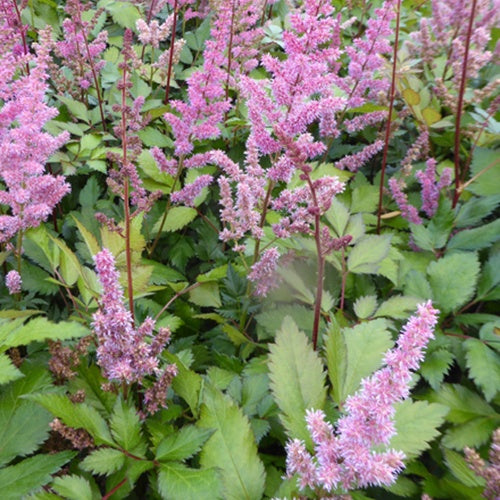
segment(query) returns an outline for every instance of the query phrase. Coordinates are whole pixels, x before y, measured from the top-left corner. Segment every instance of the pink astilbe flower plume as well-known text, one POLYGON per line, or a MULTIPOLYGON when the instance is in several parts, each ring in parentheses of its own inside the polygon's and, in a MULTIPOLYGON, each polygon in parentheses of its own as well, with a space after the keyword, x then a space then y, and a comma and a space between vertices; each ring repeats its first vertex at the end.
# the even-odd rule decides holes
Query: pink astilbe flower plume
POLYGON ((21 292, 22 280, 20 274, 15 270, 10 270, 5 277, 5 283, 8 289, 10 295, 18 294, 21 292))
POLYGON ((93 315, 93 326, 98 342, 97 354, 98 362, 107 378, 111 380, 128 383, 137 382, 143 385, 145 377, 154 375, 158 382, 146 391, 145 403, 149 405, 149 411, 154 412, 161 406, 166 406, 164 395, 170 382, 177 372, 175 365, 169 365, 164 369, 160 369, 158 356, 170 340, 170 330, 166 328, 159 328, 157 335, 153 336, 155 321, 148 317, 139 327, 135 328, 131 313, 124 307, 124 296, 113 256, 109 250, 104 249, 94 257, 96 270, 103 290, 100 300, 99 310, 93 315))
POLYGON ((48 106, 45 101, 45 95, 48 89, 47 78, 47 70, 50 58, 49 54, 52 44, 49 30, 39 32, 39 43, 35 45, 36 55, 18 55, 14 49, 17 33, 5 16, 6 11, 0 8, 0 44, 2 48, 0 56, 0 98, 2 105, 0 112, 0 178, 4 185, 4 190, 0 192, 0 204, 10 207, 10 214, 0 215, 0 242, 7 242, 17 233, 36 226, 47 219, 57 204, 70 190, 70 186, 61 175, 57 176, 45 173, 45 166, 50 156, 67 141, 69 134, 63 133, 56 138, 43 130, 44 125, 58 113, 56 109, 48 106), (23 75, 20 71, 31 60, 34 64, 29 73, 23 75))
POLYGON ((373 485, 390 485, 395 481, 398 474, 404 467, 404 453, 390 449, 383 451, 374 451, 374 447, 389 446, 391 439, 396 433, 394 423, 395 405, 409 396, 409 386, 413 373, 424 359, 424 352, 428 343, 434 336, 433 331, 437 321, 438 312, 429 301, 418 306, 417 313, 411 317, 402 330, 395 347, 385 354, 383 367, 361 382, 361 387, 357 392, 347 398, 344 408, 345 413, 336 423, 336 429, 326 419, 325 414, 320 410, 308 410, 306 416, 307 426, 314 444, 314 456, 308 452, 303 442, 295 439, 287 444, 287 472, 289 476, 298 474, 300 487, 320 488, 330 492, 339 488, 346 491, 373 485))

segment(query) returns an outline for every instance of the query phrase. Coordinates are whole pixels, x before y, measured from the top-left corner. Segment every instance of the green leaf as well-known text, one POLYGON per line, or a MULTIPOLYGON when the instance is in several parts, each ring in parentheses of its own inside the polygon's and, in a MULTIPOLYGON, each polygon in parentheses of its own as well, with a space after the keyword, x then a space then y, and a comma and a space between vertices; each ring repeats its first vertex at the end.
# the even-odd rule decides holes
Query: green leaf
POLYGON ((480 147, 476 147, 474 153, 470 171, 471 178, 476 178, 468 187, 467 190, 479 196, 499 195, 500 177, 500 170, 498 166, 499 159, 498 155, 498 151, 492 149, 488 149, 480 147))
POLYGON ((0 353, 0 385, 16 380, 24 375, 16 368, 16 366, 12 362, 10 358, 6 354, 0 353))
POLYGON ((0 484, 2 488, 2 500, 18 500, 24 496, 40 488, 51 481, 51 475, 55 473, 65 464, 77 454, 73 452, 67 451, 50 455, 40 454, 26 459, 14 465, 0 469, 0 484))
POLYGON ((478 395, 465 387, 457 384, 443 384, 439 390, 432 393, 428 398, 431 401, 440 403, 449 407, 450 411, 447 417, 447 421, 455 423, 463 423, 476 417, 481 416, 492 418, 496 415, 495 410, 478 395))
POLYGON ((208 439, 212 435, 213 431, 209 429, 203 429, 190 425, 183 427, 178 431, 168 436, 162 440, 158 446, 156 454, 156 459, 162 461, 173 461, 177 460, 182 461, 187 459, 198 453, 202 446, 208 439))
POLYGON ((203 498, 217 500, 222 498, 221 491, 222 486, 215 469, 197 469, 189 468, 182 464, 176 463, 160 464, 158 475, 158 488, 162 498, 169 500, 199 500, 203 498))
POLYGON ((100 444, 115 445, 105 420, 101 416, 96 409, 84 403, 72 403, 68 397, 64 395, 51 393, 44 394, 36 394, 28 396, 29 399, 36 402, 45 408, 67 425, 74 428, 82 428, 89 432, 96 442, 96 444, 100 444))
POLYGON ((75 100, 69 97, 58 95, 57 97, 68 109, 75 117, 87 123, 91 122, 90 121, 87 107, 81 102, 75 100))
POLYGON ((377 307, 377 297, 374 295, 370 295, 366 296, 360 297, 355 301, 354 306, 354 311, 356 315, 359 319, 366 319, 372 316, 375 311, 377 307))
POLYGON ((76 217, 72 217, 89 251, 90 255, 95 256, 101 249, 96 237, 91 233, 76 217))
POLYGON ((136 449, 140 444, 142 439, 141 430, 141 425, 138 413, 135 407, 131 406, 120 397, 116 400, 110 422, 111 432, 117 444, 118 444, 124 449, 135 454, 138 453, 136 449))
POLYGON ((374 315, 375 318, 385 316, 396 319, 404 319, 408 317, 411 312, 415 311, 416 307, 421 301, 421 299, 413 297, 396 295, 390 298, 381 304, 374 315))
POLYGON ((218 467, 221 476, 224 490, 224 499, 229 500, 260 500, 263 495, 265 484, 265 470, 257 452, 257 446, 248 419, 229 397, 214 388, 207 387, 204 392, 204 402, 202 406, 200 419, 198 423, 199 427, 216 430, 203 447, 200 457, 200 463, 203 468, 218 467))
MULTIPOLYGON (((170 232, 176 231, 184 227, 190 223, 196 217, 197 213, 195 209, 191 207, 180 206, 176 206, 169 209, 165 222, 161 231, 170 232)), ((155 223, 153 230, 153 233, 156 233, 160 230, 162 218, 155 223)))
POLYGON ((483 417, 475 418, 459 425, 454 426, 447 430, 442 440, 443 445, 456 450, 461 451, 466 447, 477 448, 488 442, 493 432, 500 424, 500 415, 494 418, 490 417, 483 417))
POLYGON ((67 475, 65 476, 56 478, 51 485, 51 488, 68 500, 93 500, 93 496, 91 487, 89 481, 83 477, 75 475, 67 475))
POLYGON ((484 394, 487 401, 491 401, 499 391, 500 387, 500 356, 481 341, 476 339, 468 339, 464 344, 466 352, 466 362, 470 376, 481 389, 484 394))
POLYGON ((448 410, 446 406, 434 403, 430 404, 424 401, 413 402, 410 400, 406 400, 396 405, 395 424, 397 433, 390 441, 389 447, 394 449, 403 451, 408 458, 417 457, 424 450, 428 448, 431 441, 439 435, 438 427, 443 423, 448 410))
MULTIPOLYGON (((90 332, 87 327, 79 323, 72 321, 65 321, 57 323, 53 323, 42 317, 38 317, 21 326, 10 333, 3 342, 3 348, 15 347, 21 345, 25 345, 35 341, 41 341, 49 339, 54 340, 63 340, 82 337, 88 335, 90 332)), ((0 339, 2 336, 3 325, 0 329, 0 339)))
POLYGON ((480 269, 480 266, 477 254, 473 253, 454 253, 456 254, 446 255, 436 262, 431 262, 427 270, 429 278, 429 282, 433 292, 433 298, 438 308, 443 312, 447 313, 456 310, 463 305, 473 296, 480 269))
POLYGON ((426 277, 422 272, 416 270, 412 270, 405 276, 405 283, 404 287, 405 295, 417 297, 426 300, 433 298, 432 291, 431 287, 426 277))
POLYGON ((305 440, 310 439, 309 434, 306 428, 305 413, 308 408, 322 409, 326 399, 325 376, 322 363, 303 332, 299 331, 296 325, 290 317, 286 317, 280 329, 276 335, 275 344, 271 345, 269 357, 270 385, 274 398, 282 413, 281 419, 286 430, 291 437, 305 440))
POLYGON ((177 375, 172 382, 172 387, 175 392, 187 402, 194 416, 198 418, 199 412, 200 400, 202 395, 203 379, 200 375, 188 369, 177 356, 167 352, 164 355, 169 362, 176 364, 178 371, 177 375))
POLYGON ((439 349, 427 355, 420 368, 420 372, 424 378, 428 381, 432 388, 436 390, 438 389, 445 376, 448 372, 450 367, 454 360, 454 356, 450 351, 443 349, 439 349))
POLYGON ((59 266, 62 278, 66 284, 71 286, 75 284, 77 280, 82 273, 82 269, 77 257, 64 242, 56 238, 50 237, 54 243, 61 251, 59 255, 59 266))
POLYGON ((111 448, 101 448, 94 451, 90 454, 80 463, 80 467, 85 471, 100 475, 110 475, 123 467, 125 463, 125 456, 121 451, 111 448))
POLYGON ((500 287, 497 286, 500 284, 500 251, 491 255, 484 267, 481 276, 479 280, 477 293, 478 299, 485 300, 495 300, 499 299, 500 287))
POLYGON ((346 373, 347 353, 347 349, 344 337, 335 318, 334 317, 324 339, 324 346, 327 363, 328 374, 332 387, 332 397, 337 404, 342 403, 343 389, 346 373))
POLYGON ((331 206, 329 210, 325 213, 326 218, 339 237, 344 236, 344 232, 347 226, 349 219, 349 212, 345 205, 335 198, 333 198, 331 206))
POLYGON ((349 271, 355 273, 366 273, 375 274, 378 272, 380 262, 388 255, 390 247, 391 235, 371 235, 363 238, 354 246, 349 255, 347 265, 349 271))
POLYGON ((471 487, 480 486, 485 487, 485 480, 474 473, 468 465, 463 456, 451 450, 444 448, 443 451, 445 461, 449 469, 456 478, 464 484, 471 487))
POLYGON ((219 291, 219 286, 217 282, 212 281, 203 283, 199 286, 193 289, 189 293, 189 300, 195 304, 204 307, 212 307, 219 308, 222 304, 219 291))
POLYGON ((124 28, 128 28, 134 30, 136 29, 136 21, 140 19, 141 15, 139 11, 136 6, 127 2, 113 1, 110 3, 108 2, 105 6, 105 8, 111 15, 115 23, 124 28))
POLYGON ((447 249, 476 250, 488 247, 500 239, 500 219, 497 220, 477 228, 462 231, 454 235, 448 244, 447 249))
POLYGON ((3 387, 0 393, 0 466, 8 462, 14 458, 30 454, 43 442, 47 439, 50 429, 49 425, 52 418, 50 413, 40 408, 37 404, 22 398, 22 395, 33 393, 48 387, 52 384, 51 377, 45 369, 25 362, 22 368, 26 373, 23 377, 8 385, 3 387))
POLYGON ((391 335, 387 327, 387 322, 382 319, 377 319, 372 321, 360 324, 353 327, 344 329, 342 333, 345 343, 347 356, 345 373, 340 394, 340 401, 344 401, 347 397, 355 392, 359 387, 361 380, 380 367, 384 356, 385 352, 391 348, 393 344, 391 335))
POLYGON ((465 203, 460 209, 457 215, 455 223, 457 228, 462 228, 476 225, 484 218, 488 216, 493 212, 500 202, 500 195, 498 195, 479 197, 474 197, 465 203))

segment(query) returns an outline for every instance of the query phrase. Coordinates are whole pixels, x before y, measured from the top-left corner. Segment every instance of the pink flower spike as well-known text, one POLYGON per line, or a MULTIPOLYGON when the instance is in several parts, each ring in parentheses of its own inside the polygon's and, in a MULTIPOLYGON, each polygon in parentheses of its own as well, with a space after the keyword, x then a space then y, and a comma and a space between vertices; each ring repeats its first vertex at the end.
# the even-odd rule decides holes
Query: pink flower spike
POLYGON ((7 274, 5 278, 5 283, 8 289, 10 295, 13 295, 21 293, 21 289, 22 281, 20 274, 15 270, 10 270, 7 274))

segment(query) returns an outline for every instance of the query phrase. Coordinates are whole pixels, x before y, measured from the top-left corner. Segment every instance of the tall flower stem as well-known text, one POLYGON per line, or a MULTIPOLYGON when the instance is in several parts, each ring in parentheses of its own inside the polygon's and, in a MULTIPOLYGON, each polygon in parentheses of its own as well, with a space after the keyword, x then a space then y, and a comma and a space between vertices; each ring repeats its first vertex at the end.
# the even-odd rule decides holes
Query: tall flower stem
MULTIPOLYGON (((130 212, 130 192, 129 179, 125 176, 124 183, 124 197, 125 225, 125 235, 127 278, 127 284, 129 307, 133 322, 135 317, 134 312, 133 286, 132 267, 132 260, 130 238, 131 215, 130 212)), ((126 104, 127 80, 127 68, 124 66, 123 71, 122 100, 121 135, 122 133, 123 166, 126 168, 128 160, 127 153, 126 112, 125 114, 126 104)))
MULTIPOLYGON (((22 39, 24 54, 24 55, 28 55, 28 49, 25 31, 24 32, 21 16, 18 5, 16 0, 13 0, 13 4, 16 12, 16 15, 20 30, 20 34, 22 39)), ((30 64, 26 63, 26 71, 28 76, 30 74, 30 70, 29 65, 30 64)))
POLYGON ((314 186, 309 175, 307 175, 307 182, 311 191, 311 195, 313 200, 313 205, 315 212, 314 216, 315 220, 314 236, 317 253, 317 279, 313 326, 312 333, 312 339, 313 347, 316 351, 318 336, 323 291, 323 287, 325 264, 325 257, 324 257, 321 243, 320 218, 320 210, 314 186))
MULTIPOLYGON (((467 67, 471 37, 476 8, 477 0, 472 0, 471 9, 465 43, 465 51, 462 66, 462 73, 458 97, 458 101, 456 113, 455 130, 454 157, 455 190, 452 207, 455 207, 461 194, 460 185, 461 181, 460 162, 460 137, 461 121, 464 101, 465 87, 467 76, 467 67)), ((465 178, 466 173, 465 168, 461 175, 465 178)))
POLYGON ((172 27, 172 31, 171 42, 169 50, 169 58, 167 78, 165 95, 164 102, 165 106, 169 101, 170 84, 172 71, 174 50, 175 43, 176 29, 178 10, 177 6, 178 2, 175 0, 174 3, 174 9, 172 27))
POLYGON ((395 96, 396 69, 397 65, 397 56, 399 41, 400 22, 401 0, 398 0, 397 5, 396 29, 395 34, 395 39, 393 53, 393 60, 391 82, 389 108, 385 136, 383 154, 379 192, 379 198, 377 214, 377 234, 380 233, 383 192, 385 173, 387 162, 387 158, 389 142, 391 130, 393 108, 395 96))
MULTIPOLYGON (((234 32, 234 25, 236 8, 235 5, 235 0, 233 0, 232 3, 231 24, 230 29, 230 34, 228 46, 227 72, 225 88, 225 99, 228 100, 229 96, 229 84, 231 71, 232 59, 232 51, 234 32)), ((227 120, 228 111, 226 111, 225 116, 225 120, 227 120)))

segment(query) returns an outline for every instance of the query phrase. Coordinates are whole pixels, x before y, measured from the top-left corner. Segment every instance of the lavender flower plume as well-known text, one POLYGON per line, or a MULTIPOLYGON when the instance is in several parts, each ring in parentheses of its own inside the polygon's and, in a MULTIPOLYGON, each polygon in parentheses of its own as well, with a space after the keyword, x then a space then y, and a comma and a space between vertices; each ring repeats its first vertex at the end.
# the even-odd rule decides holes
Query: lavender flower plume
POLYGON ((10 295, 14 295, 20 293, 21 291, 22 280, 20 275, 17 270, 12 270, 7 273, 5 279, 5 283, 8 289, 10 295))
MULTIPOLYGON (((155 411, 160 404, 160 395, 165 395, 167 385, 176 373, 176 366, 169 365, 163 370, 159 368, 158 356, 170 339, 170 330, 166 328, 160 328, 157 335, 153 337, 153 330, 156 322, 148 316, 139 328, 134 327, 131 313, 125 308, 123 291, 119 283, 119 274, 115 266, 114 257, 108 249, 104 249, 94 257, 97 274, 103 289, 99 309, 93 316, 93 327, 98 339, 97 359, 108 379, 129 383, 136 382, 143 383, 143 379, 149 375, 157 375, 157 387, 146 392, 146 404, 153 403, 150 410, 155 411)), ((165 405, 163 397, 161 405, 165 405)))
POLYGON ((307 451, 304 443, 298 440, 290 441, 287 446, 287 475, 298 474, 300 487, 323 488, 329 492, 339 487, 347 491, 372 485, 391 485, 396 479, 397 475, 403 468, 404 453, 389 449, 381 452, 374 451, 374 447, 382 445, 387 447, 391 439, 396 433, 394 422, 395 404, 408 397, 412 374, 419 366, 424 357, 424 351, 433 334, 437 319, 438 312, 429 301, 418 306, 417 314, 412 316, 402 330, 396 346, 385 354, 383 367, 362 381, 360 390, 348 397, 345 403, 345 414, 336 422, 336 430, 325 418, 325 414, 320 410, 308 410, 306 416, 307 426, 314 444, 314 456, 307 451))

